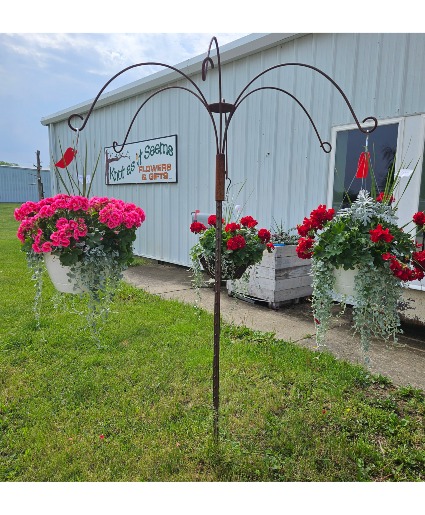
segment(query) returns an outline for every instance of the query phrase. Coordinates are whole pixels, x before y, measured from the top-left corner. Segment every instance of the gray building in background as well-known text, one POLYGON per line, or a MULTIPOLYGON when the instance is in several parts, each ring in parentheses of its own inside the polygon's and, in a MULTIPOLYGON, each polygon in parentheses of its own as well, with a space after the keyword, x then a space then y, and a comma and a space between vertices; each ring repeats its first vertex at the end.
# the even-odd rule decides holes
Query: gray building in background
MULTIPOLYGON (((0 202, 4 203, 8 202, 13 203, 23 203, 27 201, 39 201, 39 194, 37 182, 37 172, 36 168, 26 168, 15 166, 8 166, 0 165, 0 202)), ((49 169, 43 169, 41 172, 41 181, 43 185, 44 198, 51 196, 52 191, 51 184, 51 175, 49 169)))
MULTIPOLYGON (((132 117, 145 100, 158 89, 171 86, 193 87, 174 70, 161 69, 154 74, 120 88, 103 94, 79 139, 79 156, 83 158, 86 143, 89 150, 89 174, 99 153, 103 153, 103 161, 94 180, 92 195, 113 197, 136 203, 146 211, 146 221, 138 232, 135 248, 136 254, 163 261, 183 265, 190 265, 189 250, 198 238, 189 231, 192 212, 198 209, 204 213, 215 213, 215 140, 208 113, 195 97, 182 89, 168 90, 152 98, 138 115, 129 134, 128 143, 138 143, 140 164, 130 152, 133 147, 124 148, 120 156, 113 156, 111 146, 114 141, 123 142, 132 117), (147 166, 140 156, 148 148, 168 149, 161 139, 175 135, 176 147, 170 160, 147 166), (161 181, 168 166, 173 167, 172 159, 176 159, 177 173, 172 182, 161 181), (140 174, 132 184, 127 181, 133 161, 140 174)), ((307 68, 289 66, 271 71, 252 84, 248 91, 261 86, 276 86, 295 95, 312 116, 322 140, 332 143, 332 153, 324 154, 307 116, 290 96, 271 90, 253 93, 238 107, 229 129, 228 166, 233 201, 243 207, 243 214, 253 215, 262 227, 270 227, 274 220, 292 228, 320 204, 338 207, 344 202, 344 190, 355 196, 362 184, 355 176, 358 157, 365 147, 365 135, 357 130, 352 114, 340 94, 325 77, 307 68), (244 185, 238 197, 235 193, 244 185)), ((378 34, 253 34, 221 47, 223 99, 233 104, 246 84, 267 68, 283 63, 305 63, 319 68, 335 80, 345 93, 360 121, 370 116, 378 118, 379 126, 368 141, 379 181, 383 182, 394 159, 397 168, 412 169, 417 162, 417 171, 399 207, 400 220, 404 223, 418 209, 425 210, 425 181, 423 177, 425 120, 425 34, 382 33, 378 34)), ((75 146, 76 134, 68 128, 67 119, 72 113, 87 114, 91 100, 42 118, 42 124, 49 127, 50 153, 56 160, 61 157, 60 149, 75 146)), ((201 79, 201 65, 208 48, 204 54, 174 66, 188 75, 199 86, 209 103, 218 102, 218 76, 216 68, 210 69, 205 83, 201 79)), ((418 283, 410 286, 419 290, 425 287, 418 283)), ((56 181, 52 190, 59 191, 61 186, 56 181)), ((211 55, 216 63, 215 50, 211 55)))

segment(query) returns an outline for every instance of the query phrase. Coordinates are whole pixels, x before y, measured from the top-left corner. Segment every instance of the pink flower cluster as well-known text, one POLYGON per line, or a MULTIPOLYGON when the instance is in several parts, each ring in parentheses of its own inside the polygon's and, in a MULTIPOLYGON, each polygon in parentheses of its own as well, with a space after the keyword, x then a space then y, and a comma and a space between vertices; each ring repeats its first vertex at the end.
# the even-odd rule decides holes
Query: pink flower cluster
POLYGON ((121 200, 105 197, 93 197, 89 199, 85 197, 74 195, 59 194, 54 197, 43 199, 38 202, 26 202, 14 212, 15 219, 21 222, 16 235, 23 244, 29 243, 33 251, 37 253, 48 252, 59 248, 74 248, 75 244, 82 241, 91 232, 105 233, 108 229, 117 234, 125 230, 133 230, 140 226, 145 220, 145 214, 143 210, 132 203, 126 203, 121 200))
POLYGON ((145 219, 145 215, 142 209, 131 203, 126 203, 121 200, 114 199, 110 199, 108 203, 99 211, 99 221, 104 224, 110 229, 116 229, 123 225, 128 229, 135 227, 139 227, 145 219))
POLYGON ((59 211, 63 210, 76 212, 79 211, 88 211, 89 207, 89 199, 81 196, 72 196, 64 194, 59 194, 54 197, 43 199, 38 202, 27 202, 15 210, 14 215, 16 220, 21 221, 36 216, 39 218, 51 218, 59 211))

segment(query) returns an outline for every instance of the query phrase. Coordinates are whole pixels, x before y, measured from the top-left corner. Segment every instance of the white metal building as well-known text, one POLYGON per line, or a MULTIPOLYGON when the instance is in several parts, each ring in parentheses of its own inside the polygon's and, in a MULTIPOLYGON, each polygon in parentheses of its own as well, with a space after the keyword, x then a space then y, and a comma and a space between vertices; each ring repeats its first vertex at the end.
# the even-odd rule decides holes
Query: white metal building
MULTIPOLYGON (((273 70, 263 76, 250 87, 275 86, 286 90, 297 97, 311 115, 322 140, 332 143, 332 153, 324 154, 308 118, 301 108, 290 96, 271 90, 253 93, 237 109, 229 129, 228 166, 232 195, 245 183, 235 203, 244 206, 243 213, 253 215, 262 226, 270 228, 274 220, 292 228, 321 203, 340 206, 344 189, 361 187, 353 179, 359 153, 364 150, 365 136, 357 130, 353 117, 343 98, 327 79, 310 69, 290 66, 273 70)), ((407 221, 418 209, 425 210, 424 147, 425 127, 425 34, 253 34, 220 48, 224 100, 232 104, 247 83, 265 69, 283 63, 305 63, 317 67, 334 79, 346 94, 359 120, 372 116, 378 119, 378 128, 368 140, 368 146, 376 155, 376 172, 381 178, 396 155, 396 168, 412 168, 417 161, 417 170, 400 206, 400 218, 407 221)), ((190 265, 189 250, 198 238, 189 231, 192 211, 215 213, 215 141, 208 113, 199 101, 187 91, 176 89, 165 91, 153 97, 138 115, 128 137, 128 142, 139 144, 138 158, 147 146, 160 145, 166 137, 172 136, 177 175, 172 182, 151 181, 127 183, 124 178, 133 156, 126 156, 126 146, 115 169, 116 173, 106 185, 104 169, 98 170, 92 194, 132 201, 146 210, 146 221, 139 231, 135 249, 136 254, 175 264, 190 265)), ((160 68, 153 75, 115 90, 110 89, 101 97, 79 138, 79 149, 86 145, 95 150, 88 163, 93 166, 98 152, 110 151, 114 141, 122 143, 133 116, 142 103, 158 89, 172 85, 190 88, 190 83, 173 70, 160 68)), ((90 100, 41 119, 49 128, 50 154, 60 159, 59 141, 64 149, 75 144, 76 134, 66 124, 71 113, 87 114, 91 104, 90 100)), ((209 103, 218 102, 218 68, 209 71, 205 83, 201 79, 201 64, 206 55, 207 47, 204 54, 174 66, 188 75, 199 86, 209 103)), ((166 164, 159 162, 162 168, 143 169, 164 172, 166 164)), ((419 282, 414 287, 425 290, 419 282)), ((211 54, 216 64, 215 49, 211 54)))

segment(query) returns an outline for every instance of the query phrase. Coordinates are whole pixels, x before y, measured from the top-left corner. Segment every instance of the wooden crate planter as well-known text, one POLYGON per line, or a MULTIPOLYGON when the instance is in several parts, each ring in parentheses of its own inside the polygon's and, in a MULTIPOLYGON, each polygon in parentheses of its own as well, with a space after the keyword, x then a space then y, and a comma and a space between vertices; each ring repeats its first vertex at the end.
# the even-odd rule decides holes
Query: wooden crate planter
POLYGON ((298 258, 295 250, 296 246, 288 246, 276 247, 272 254, 265 251, 261 262, 249 269, 249 279, 242 278, 241 280, 227 281, 228 295, 236 295, 267 302, 270 308, 277 309, 283 304, 293 301, 297 301, 301 298, 311 295, 312 291, 312 279, 309 274, 311 261, 298 258))

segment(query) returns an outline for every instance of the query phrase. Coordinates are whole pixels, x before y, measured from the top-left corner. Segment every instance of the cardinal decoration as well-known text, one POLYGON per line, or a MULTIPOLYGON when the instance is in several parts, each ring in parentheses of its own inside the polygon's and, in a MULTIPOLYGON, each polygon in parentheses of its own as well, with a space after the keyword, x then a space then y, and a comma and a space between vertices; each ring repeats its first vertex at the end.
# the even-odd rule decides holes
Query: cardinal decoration
POLYGON ((355 177, 358 178, 363 179, 367 177, 368 173, 369 165, 370 153, 366 151, 361 153, 359 159, 356 173, 355 177))
POLYGON ((63 157, 56 163, 55 164, 56 167, 63 168, 67 167, 72 161, 76 155, 77 154, 77 150, 70 147, 68 148, 67 148, 63 155, 63 157))

